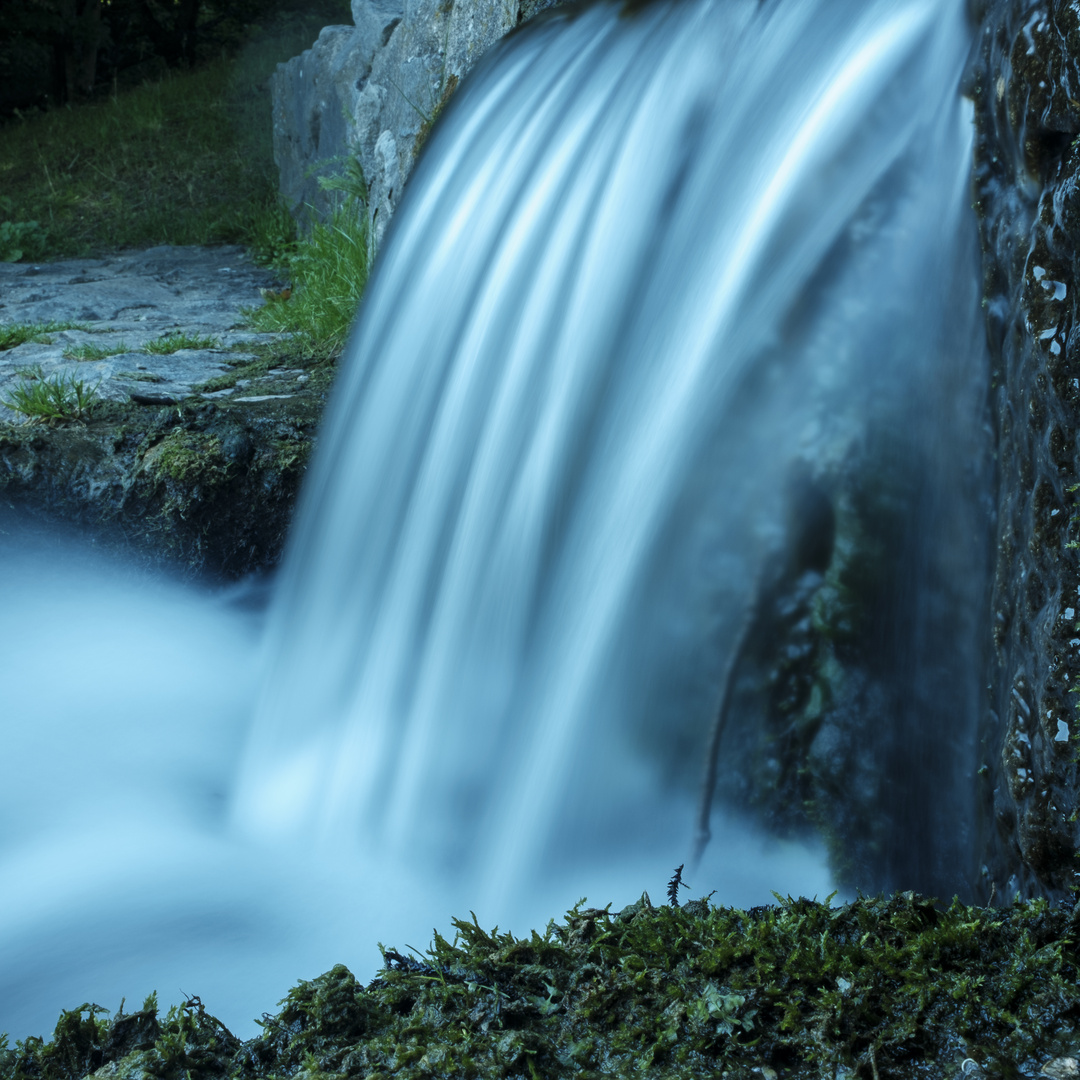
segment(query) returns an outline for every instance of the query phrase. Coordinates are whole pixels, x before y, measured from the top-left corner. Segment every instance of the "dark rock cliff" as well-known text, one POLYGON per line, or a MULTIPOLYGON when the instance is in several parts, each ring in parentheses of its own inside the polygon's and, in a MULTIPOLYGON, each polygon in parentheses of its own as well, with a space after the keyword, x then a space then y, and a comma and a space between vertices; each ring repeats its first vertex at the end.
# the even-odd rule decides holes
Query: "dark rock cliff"
POLYGON ((993 5, 985 16, 968 89, 976 104, 977 141, 974 190, 984 249, 984 304, 992 363, 992 403, 998 450, 997 544, 992 603, 993 667, 990 678, 992 702, 982 728, 984 888, 1007 893, 1063 893, 1075 880, 1077 827, 1080 664, 1080 502, 1077 437, 1080 432, 1080 325, 1077 320, 1077 287, 1080 250, 1080 6, 1074 0, 1011 0, 993 5))

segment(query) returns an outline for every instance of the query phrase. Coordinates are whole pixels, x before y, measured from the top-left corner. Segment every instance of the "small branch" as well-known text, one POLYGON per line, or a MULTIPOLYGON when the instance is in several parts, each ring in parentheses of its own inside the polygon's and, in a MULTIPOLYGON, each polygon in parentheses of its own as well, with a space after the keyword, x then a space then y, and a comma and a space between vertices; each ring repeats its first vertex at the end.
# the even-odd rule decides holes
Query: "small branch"
POLYGON ((705 772, 700 791, 696 828, 690 863, 692 871, 697 869, 711 836, 710 824, 711 808, 717 780, 720 745, 725 731, 729 714, 735 673, 750 636, 750 632, 757 619, 762 600, 763 585, 760 576, 745 610, 732 648, 729 652, 721 683, 721 694, 718 708, 711 732, 707 751, 705 772))

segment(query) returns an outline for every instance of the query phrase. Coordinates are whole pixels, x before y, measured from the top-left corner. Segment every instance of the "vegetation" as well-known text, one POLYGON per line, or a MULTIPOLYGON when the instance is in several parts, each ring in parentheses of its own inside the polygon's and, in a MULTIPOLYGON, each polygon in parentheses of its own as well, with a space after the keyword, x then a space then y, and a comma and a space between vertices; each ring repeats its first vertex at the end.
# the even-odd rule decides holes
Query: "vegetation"
POLYGON ((350 159, 339 177, 319 179, 324 188, 341 191, 345 198, 326 223, 312 222, 306 236, 282 254, 274 263, 292 282, 291 290, 277 296, 267 295, 267 305, 248 313, 249 322, 256 329, 266 332, 287 332, 299 336, 309 356, 328 357, 340 353, 367 280, 373 255, 366 214, 367 191, 359 163, 350 159))
POLYGON ((231 242, 252 246, 269 258, 281 253, 295 237, 295 224, 278 202, 276 170, 272 159, 270 102, 267 81, 276 64, 309 46, 332 12, 346 5, 330 0, 245 28, 250 40, 235 57, 221 54, 201 66, 177 70, 154 68, 154 78, 126 88, 115 82, 107 96, 79 105, 23 114, 0 128, 0 259, 82 256, 120 247, 231 242))
POLYGON ((45 376, 40 367, 21 373, 22 377, 8 397, 2 400, 7 407, 23 415, 28 422, 55 424, 83 419, 91 412, 95 403, 99 400, 96 386, 91 387, 73 375, 61 373, 45 376))
POLYGON ((14 205, 11 199, 5 196, 0 196, 0 215, 5 219, 0 221, 0 262, 16 262, 23 258, 34 258, 44 253, 47 243, 47 234, 37 221, 19 221, 7 220, 14 212, 14 205))
POLYGON ((257 1077, 362 1078, 662 1076, 666 1078, 897 1078, 1032 1075, 1049 1060, 1076 1048, 1080 1015, 1075 914, 1039 900, 1002 910, 970 908, 955 902, 944 911, 925 898, 907 894, 888 899, 861 899, 839 908, 801 898, 747 911, 713 907, 706 900, 655 908, 647 897, 619 913, 576 906, 562 923, 523 939, 456 919, 453 942, 437 934, 423 958, 383 949, 385 967, 365 988, 342 965, 291 990, 276 1016, 264 1016, 261 1035, 243 1045, 193 997, 161 1016, 154 996, 137 1012, 108 1018, 104 1009, 88 1004, 62 1014, 51 1041, 32 1037, 0 1052, 0 1080, 75 1080, 109 1063, 109 1077, 253 1080, 257 1077))
POLYGON ((217 339, 206 336, 192 335, 182 331, 174 331, 162 335, 155 339, 147 342, 141 349, 147 353, 158 355, 171 354, 184 349, 197 349, 201 350, 218 348, 221 344, 217 339))
POLYGON ((52 344, 51 334, 66 330, 76 329, 86 331, 89 327, 82 323, 49 321, 45 323, 0 323, 0 351, 8 350, 29 342, 47 344, 52 344))
POLYGON ((65 349, 62 354, 64 359, 80 361, 97 361, 105 359, 111 356, 125 354, 131 351, 129 346, 123 340, 108 346, 98 346, 91 343, 83 343, 71 346, 65 349))
MULTIPOLYGON (((300 350, 310 358, 327 358, 340 351, 367 277, 372 254, 366 223, 366 190, 357 162, 346 162, 343 175, 324 183, 343 192, 343 204, 327 223, 313 223, 299 241, 295 222, 279 201, 271 144, 271 118, 267 79, 276 64, 308 47, 328 18, 343 16, 344 0, 324 0, 323 4, 279 13, 262 27, 247 27, 250 40, 235 58, 224 54, 198 67, 157 71, 158 78, 124 89, 115 84, 106 98, 23 116, 0 129, 0 260, 92 255, 123 247, 231 242, 246 245, 260 262, 274 267, 292 285, 267 297, 268 304, 251 318, 257 329, 298 334, 300 350)), ((0 327, 0 349, 11 338, 0 327)))

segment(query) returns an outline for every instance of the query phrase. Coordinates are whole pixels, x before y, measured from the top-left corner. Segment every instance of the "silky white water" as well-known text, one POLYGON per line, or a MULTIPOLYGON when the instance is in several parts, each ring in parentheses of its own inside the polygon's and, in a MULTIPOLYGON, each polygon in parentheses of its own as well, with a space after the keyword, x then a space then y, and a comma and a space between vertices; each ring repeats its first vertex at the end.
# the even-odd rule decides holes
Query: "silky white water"
MULTIPOLYGON (((85 558, 8 554, 1 580, 0 642, 6 782, 0 800, 0 1031, 44 1033, 61 1007, 195 993, 239 1035, 295 981, 343 961, 365 979, 379 962, 374 943, 421 946, 459 912, 524 932, 584 897, 620 907, 648 888, 655 896, 689 849, 697 778, 724 663, 765 562, 784 547, 780 493, 793 464, 838 460, 874 425, 894 426, 934 464, 938 530, 923 541, 955 561, 970 528, 962 461, 977 442, 981 351, 973 230, 966 203, 971 121, 957 89, 970 35, 959 5, 932 0, 693 1, 623 15, 611 4, 544 22, 506 42, 459 91, 419 165, 389 233, 344 362, 267 623, 221 596, 194 595, 85 558), (699 746, 689 767, 670 747, 699 746)), ((766 842, 729 810, 690 885, 724 903, 768 902, 771 891, 825 895, 830 877, 814 849, 766 842)), ((951 692, 975 709, 978 677, 958 645, 951 692)), ((969 738, 970 716, 949 700, 958 748, 969 738)), ((915 647, 909 670, 920 680, 926 664, 915 647)))

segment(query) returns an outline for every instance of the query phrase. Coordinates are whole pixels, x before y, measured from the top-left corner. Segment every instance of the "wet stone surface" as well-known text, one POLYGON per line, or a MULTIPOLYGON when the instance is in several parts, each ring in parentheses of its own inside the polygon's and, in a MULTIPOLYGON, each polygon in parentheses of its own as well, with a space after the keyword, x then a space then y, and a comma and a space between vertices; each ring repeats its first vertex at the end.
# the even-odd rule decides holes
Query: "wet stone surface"
POLYGON ((30 422, 20 413, 0 405, 0 539, 35 535, 41 524, 74 526, 96 542, 131 558, 189 576, 235 578, 271 567, 279 558, 335 366, 302 358, 283 335, 256 334, 243 326, 242 309, 257 306, 281 287, 270 273, 254 266, 240 248, 161 247, 40 265, 0 264, 0 340, 12 326, 77 323, 79 328, 47 329, 31 340, 0 350, 0 398, 10 398, 15 389, 57 376, 93 387, 98 399, 83 418, 61 423, 30 422))
MULTIPOLYGON (((79 379, 105 399, 166 404, 191 394, 196 386, 230 371, 232 365, 255 358, 243 346, 276 339, 276 335, 257 334, 243 327, 241 309, 262 305, 262 292, 280 288, 272 273, 254 266, 240 247, 207 248, 164 246, 146 250, 42 264, 0 264, 0 325, 78 324, 78 328, 53 331, 0 353, 0 403, 30 371, 79 379), (147 347, 181 334, 203 346, 167 352, 146 352, 147 347)), ((0 405, 0 420, 18 421, 18 415, 0 405)), ((225 397, 238 391, 231 388, 217 392, 225 397)))

